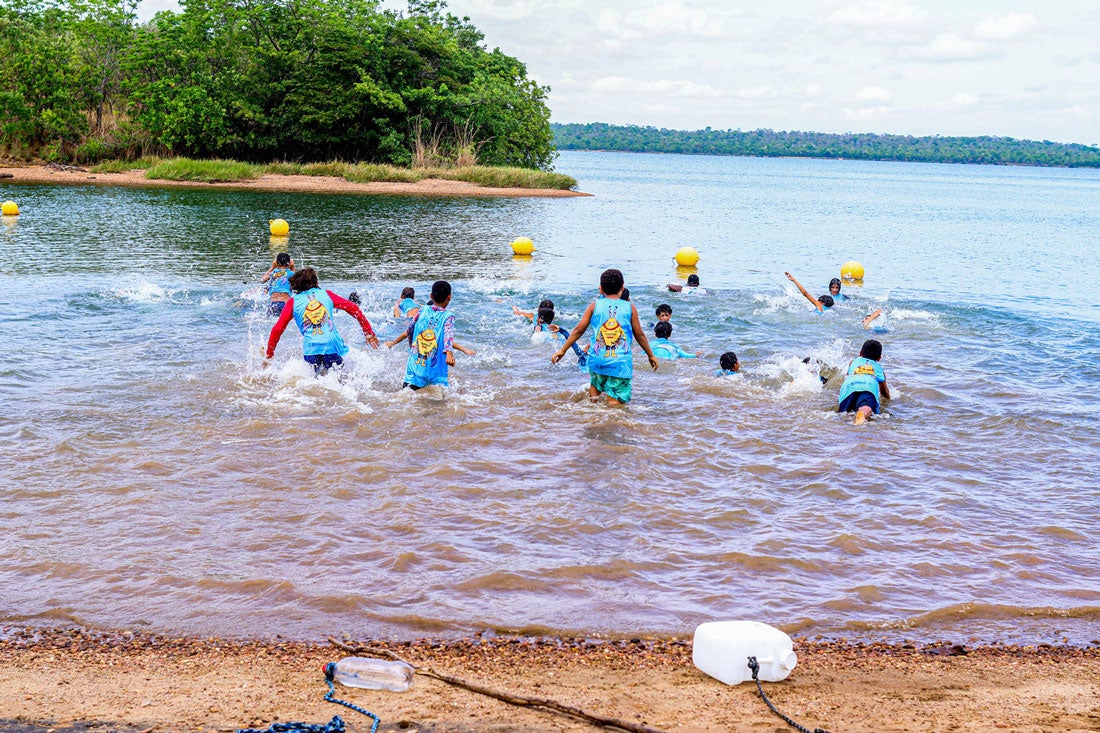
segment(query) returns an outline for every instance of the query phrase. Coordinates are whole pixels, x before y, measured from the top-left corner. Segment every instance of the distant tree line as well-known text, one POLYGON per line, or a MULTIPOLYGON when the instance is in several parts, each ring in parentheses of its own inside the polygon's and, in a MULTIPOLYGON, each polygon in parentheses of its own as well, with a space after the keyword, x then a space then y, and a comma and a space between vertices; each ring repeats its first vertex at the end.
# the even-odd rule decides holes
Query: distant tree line
POLYGON ((292 161, 346 160, 396 164, 439 164, 438 159, 548 169, 554 160, 546 88, 529 79, 521 61, 483 46, 483 34, 468 21, 447 13, 445 0, 411 0, 405 13, 379 9, 378 0, 182 0, 182 12, 161 12, 146 24, 136 22, 136 0, 0 0, 0 155, 92 162, 109 157, 137 157, 145 154, 292 161))
POLYGON ((853 133, 838 134, 760 130, 711 130, 683 131, 652 127, 611 125, 602 123, 560 124, 551 124, 556 147, 560 150, 593 150, 747 156, 833 158, 874 160, 1077 167, 1100 167, 1100 147, 989 136, 976 137, 912 136, 853 133))

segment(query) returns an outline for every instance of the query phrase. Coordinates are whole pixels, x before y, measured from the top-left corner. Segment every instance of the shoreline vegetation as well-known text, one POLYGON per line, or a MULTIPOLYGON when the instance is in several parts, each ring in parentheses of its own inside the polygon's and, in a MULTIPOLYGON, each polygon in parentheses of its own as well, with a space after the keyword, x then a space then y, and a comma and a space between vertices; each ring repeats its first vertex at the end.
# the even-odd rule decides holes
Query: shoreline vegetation
POLYGON ((956 163, 1053 167, 1100 167, 1100 147, 989 136, 973 137, 913 136, 861 133, 832 134, 828 133, 762 130, 700 130, 688 131, 632 125, 611 125, 602 123, 570 124, 551 123, 556 149, 572 150, 766 157, 800 157, 908 162, 956 163))
MULTIPOLYGON (((691 664, 691 640, 672 638, 595 639, 480 635, 456 640, 356 641, 346 635, 327 644, 277 639, 265 641, 185 638, 143 631, 99 631, 68 627, 44 628, 0 627, 0 729, 7 731, 86 731, 90 727, 131 733, 266 728, 274 722, 323 724, 339 713, 354 730, 366 730, 369 720, 344 708, 323 702, 322 665, 350 655, 396 655, 417 667, 514 697, 547 701, 654 731, 788 730, 747 683, 730 687, 706 676, 691 664)), ((795 639, 799 663, 787 681, 763 685, 766 693, 779 710, 803 725, 850 733, 890 730, 1021 731, 1079 731, 1100 729, 1100 648, 1050 645, 966 647, 948 642, 922 645, 795 639)), ((418 673, 411 690, 399 694, 337 687, 335 696, 366 708, 381 717, 383 731, 579 731, 599 729, 579 718, 537 706, 513 704, 418 673)))

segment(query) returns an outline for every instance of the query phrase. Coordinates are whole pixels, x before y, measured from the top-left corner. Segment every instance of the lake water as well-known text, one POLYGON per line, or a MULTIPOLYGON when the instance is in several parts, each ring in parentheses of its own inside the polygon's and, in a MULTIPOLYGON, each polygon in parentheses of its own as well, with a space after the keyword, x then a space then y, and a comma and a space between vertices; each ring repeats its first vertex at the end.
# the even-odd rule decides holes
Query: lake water
POLYGON ((70 623, 222 636, 457 636, 483 630, 567 634, 688 634, 702 621, 741 618, 765 621, 798 634, 916 640, 1088 642, 1100 636, 1100 409, 1100 175, 1098 171, 836 161, 565 153, 557 164, 594 197, 566 199, 438 199, 2 184, 0 198, 17 200, 24 214, 0 225, 0 308, 9 341, 0 356, 0 493, 0 625, 70 623), (367 350, 351 317, 336 319, 352 349, 344 369, 316 379, 301 360, 300 337, 290 328, 266 371, 259 354, 272 324, 256 284, 280 245, 269 242, 267 220, 290 220, 289 251, 336 293, 360 292, 366 314, 385 337, 400 332, 390 312, 402 286, 413 285, 422 301, 435 278, 452 280, 459 341, 478 353, 459 357, 449 391, 401 392, 406 350, 367 350), (570 355, 560 367, 510 308, 553 298, 561 323, 575 324, 609 266, 622 268, 644 324, 662 301, 673 306, 674 341, 705 357, 637 369, 631 405, 617 410, 585 401, 587 378, 570 355), (842 371, 868 335, 859 319, 880 306, 886 313, 883 365, 894 397, 883 416, 860 428, 835 412, 838 379, 824 385, 803 357, 842 371), (850 258, 868 273, 850 301, 819 317, 782 274, 788 269, 817 294, 850 258), (702 252, 698 272, 711 297, 670 295, 665 283, 680 282, 671 255, 687 244, 702 252), (731 379, 713 377, 721 351, 736 350, 745 370, 731 379), (508 243, 521 234, 537 242, 533 259, 513 259, 508 243))

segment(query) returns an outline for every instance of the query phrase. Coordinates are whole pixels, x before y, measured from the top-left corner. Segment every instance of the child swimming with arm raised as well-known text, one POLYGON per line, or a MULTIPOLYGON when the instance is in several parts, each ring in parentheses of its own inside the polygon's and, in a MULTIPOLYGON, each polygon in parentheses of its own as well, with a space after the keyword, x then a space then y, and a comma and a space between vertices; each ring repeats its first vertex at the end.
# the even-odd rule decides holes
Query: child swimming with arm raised
POLYGON ((788 272, 784 272, 785 276, 792 282, 793 282, 803 296, 816 308, 819 313, 822 313, 834 306, 834 298, 830 295, 823 295, 816 298, 810 294, 804 286, 796 280, 794 276, 788 272))
MULTIPOLYGON (((557 324, 553 323, 555 316, 555 307, 553 301, 544 298, 540 303, 536 312, 524 311, 513 305, 513 313, 529 320, 534 324, 534 333, 544 333, 550 336, 559 338, 564 342, 567 338, 568 331, 557 324)), ((583 367, 586 363, 587 355, 575 342, 572 347, 578 358, 579 365, 583 367)))

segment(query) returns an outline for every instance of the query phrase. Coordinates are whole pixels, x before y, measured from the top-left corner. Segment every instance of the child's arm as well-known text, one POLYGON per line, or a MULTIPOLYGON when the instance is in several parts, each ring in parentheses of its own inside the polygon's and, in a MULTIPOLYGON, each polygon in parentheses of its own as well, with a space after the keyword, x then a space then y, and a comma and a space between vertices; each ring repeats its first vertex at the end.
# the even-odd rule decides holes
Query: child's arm
POLYGON ((279 318, 274 325, 270 333, 265 356, 265 361, 272 358, 274 355, 276 347, 281 337, 293 316, 293 297, 285 305, 279 318))
POLYGON ((864 329, 869 329, 873 321, 882 315, 883 312, 881 308, 879 308, 864 318, 862 324, 864 329))
POLYGON ((513 305, 512 309, 514 314, 525 317, 528 320, 534 322, 534 313, 532 312, 524 311, 513 305))
POLYGON ((671 283, 667 286, 669 291, 674 292, 682 292, 683 286, 682 284, 675 284, 671 283))
POLYGON ((555 364, 559 362, 564 356, 565 352, 585 333, 589 326, 594 309, 595 303, 590 303, 577 326, 574 328, 565 342, 551 358, 551 362, 555 364))
POLYGON ((648 357, 650 365, 655 372, 658 368, 658 361, 651 348, 647 338, 641 326, 637 310, 632 303, 631 308, 632 314, 631 319, 631 323, 635 340, 636 340, 648 357))
POLYGON ((396 345, 404 341, 411 336, 407 330, 398 337, 384 343, 387 348, 391 348, 396 345))
POLYGON ((804 297, 810 302, 820 311, 824 311, 824 307, 819 300, 810 294, 803 285, 796 280, 789 272, 785 272, 786 277, 794 283, 804 297))
POLYGON ((682 358, 697 358, 702 355, 703 352, 697 352, 693 353, 685 351, 683 348, 678 345, 675 345, 678 355, 682 358))
POLYGON ((884 379, 880 384, 880 391, 882 399, 891 399, 890 391, 884 379))
POLYGON ((393 315, 396 319, 402 317, 400 310, 400 305, 401 301, 397 301, 393 308, 393 315))
POLYGON ((476 352, 470 349, 466 348, 462 346, 457 342, 452 342, 453 348, 469 356, 473 356, 476 352))
POLYGON ((273 271, 277 265, 274 261, 267 271, 263 274, 261 278, 261 282, 265 282, 269 280, 273 271))

